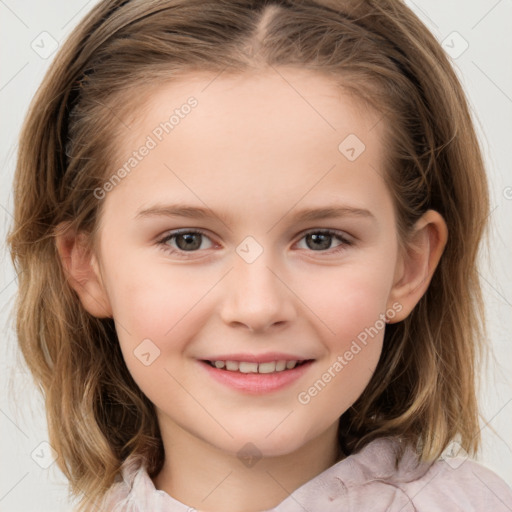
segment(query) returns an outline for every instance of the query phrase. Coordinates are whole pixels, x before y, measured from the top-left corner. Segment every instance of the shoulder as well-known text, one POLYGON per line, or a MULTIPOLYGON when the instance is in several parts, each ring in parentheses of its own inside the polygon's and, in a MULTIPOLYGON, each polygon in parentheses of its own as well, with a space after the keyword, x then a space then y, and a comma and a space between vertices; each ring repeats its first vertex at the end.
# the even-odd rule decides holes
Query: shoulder
POLYGON ((512 489, 496 473, 479 463, 466 457, 450 457, 431 462, 420 462, 415 452, 409 446, 404 449, 400 458, 396 456, 401 452, 397 439, 380 439, 369 444, 359 453, 353 456, 352 466, 359 468, 359 481, 351 481, 356 487, 369 489, 386 488, 393 500, 401 505, 396 510, 421 512, 454 511, 462 511, 466 512, 488 510, 495 512, 512 511, 512 489))
POLYGON ((416 481, 405 483, 404 489, 414 502, 419 512, 424 511, 444 510, 463 511, 467 512, 474 511, 491 510, 495 512, 512 511, 512 489, 495 473, 490 469, 479 463, 466 457, 455 457, 433 462, 424 476, 416 481))

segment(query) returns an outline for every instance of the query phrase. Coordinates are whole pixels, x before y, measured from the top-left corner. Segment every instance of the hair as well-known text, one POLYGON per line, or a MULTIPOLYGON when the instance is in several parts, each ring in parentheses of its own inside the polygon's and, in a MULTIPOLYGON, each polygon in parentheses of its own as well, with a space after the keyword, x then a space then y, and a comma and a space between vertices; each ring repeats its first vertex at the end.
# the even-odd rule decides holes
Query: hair
POLYGON ((477 259, 489 209, 487 180, 478 142, 463 89, 441 46, 417 16, 400 0, 102 0, 85 17, 62 46, 32 101, 20 135, 14 190, 14 222, 8 241, 20 282, 16 305, 16 330, 23 356, 45 398, 50 442, 59 454, 58 464, 70 482, 71 493, 81 497, 83 507, 106 493, 129 455, 144 457, 149 475, 157 475, 163 464, 164 452, 154 408, 135 383, 125 365, 112 318, 96 318, 87 312, 69 283, 56 249, 55 238, 59 224, 89 235, 93 245, 98 229, 102 202, 92 192, 104 184, 116 154, 116 141, 127 132, 122 120, 135 115, 155 88, 196 72, 240 74, 285 66, 303 69, 329 77, 338 86, 379 113, 384 125, 386 179, 393 197, 400 240, 405 241, 415 222, 430 208, 441 213, 450 231, 446 247, 426 293, 406 319, 386 326, 383 349, 378 366, 360 398, 340 417, 339 442, 345 454, 355 453, 372 440, 382 436, 401 436, 416 447, 420 460, 436 459, 454 438, 468 453, 475 454, 480 444, 475 369, 483 353, 485 328, 477 259))

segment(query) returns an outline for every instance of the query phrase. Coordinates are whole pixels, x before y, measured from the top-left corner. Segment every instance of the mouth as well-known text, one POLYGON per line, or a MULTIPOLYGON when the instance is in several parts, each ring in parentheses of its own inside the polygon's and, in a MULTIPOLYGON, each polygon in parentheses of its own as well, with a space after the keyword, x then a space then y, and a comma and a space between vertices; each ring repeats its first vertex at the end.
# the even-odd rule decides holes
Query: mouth
POLYGON ((312 359, 298 360, 287 360, 281 359, 278 360, 262 362, 246 361, 220 360, 201 360, 205 363, 216 369, 228 372, 235 372, 245 374, 269 374, 285 372, 296 368, 313 361, 312 359))
POLYGON ((277 392, 290 386, 303 377, 314 363, 315 359, 300 359, 295 356, 284 357, 284 354, 268 354, 264 356, 236 355, 226 356, 218 356, 213 359, 201 359, 197 361, 209 377, 223 386, 238 392, 251 395, 260 395, 277 392))

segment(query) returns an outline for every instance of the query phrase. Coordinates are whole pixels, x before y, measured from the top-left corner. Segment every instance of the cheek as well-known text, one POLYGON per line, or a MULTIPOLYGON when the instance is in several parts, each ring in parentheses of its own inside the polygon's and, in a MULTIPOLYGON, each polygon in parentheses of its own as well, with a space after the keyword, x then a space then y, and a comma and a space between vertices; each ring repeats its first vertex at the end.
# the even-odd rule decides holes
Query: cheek
POLYGON ((153 279, 152 273, 146 273, 141 280, 132 273, 129 279, 117 283, 113 310, 119 342, 127 368, 138 386, 155 405, 170 404, 180 410, 190 406, 187 401, 187 396, 182 387, 188 390, 191 386, 187 379, 192 379, 194 375, 183 375, 179 366, 172 363, 181 360, 188 344, 207 315, 201 300, 211 286, 197 284, 193 286, 186 286, 178 280, 170 279, 171 285, 165 279, 153 279))
POLYGON ((187 269, 183 266, 172 267, 161 263, 150 265, 134 258, 130 261, 127 257, 119 259, 107 269, 106 275, 110 276, 107 287, 121 349, 127 366, 135 380, 144 391, 150 392, 149 387, 156 383, 155 378, 158 374, 167 381, 171 379, 165 372, 164 361, 169 362, 168 356, 178 358, 182 356, 192 338, 208 319, 212 306, 209 300, 209 292, 218 280, 217 275, 208 274, 197 269, 187 269))
POLYGON ((370 380, 379 361, 386 324, 384 320, 389 292, 391 288, 392 272, 389 261, 382 261, 382 257, 341 268, 315 280, 315 284, 302 291, 308 298, 308 305, 321 321, 317 323, 321 330, 320 338, 328 355, 319 365, 317 371, 298 396, 298 401, 311 414, 323 414, 330 417, 333 421, 342 414, 358 399, 370 380))
POLYGON ((109 284, 109 297, 115 319, 125 327, 124 331, 130 333, 129 337, 144 337, 160 340, 171 335, 176 338, 175 331, 187 323, 187 318, 194 315, 201 309, 197 307, 215 283, 215 277, 198 269, 191 269, 178 265, 174 268, 161 262, 150 265, 143 261, 130 261, 125 259, 121 266, 117 264, 109 284))
POLYGON ((388 280, 377 278, 378 272, 357 272, 353 271, 345 273, 336 280, 330 280, 330 293, 321 294, 316 292, 315 299, 321 320, 329 329, 322 329, 323 334, 321 337, 328 356, 319 362, 317 371, 312 374, 311 378, 299 392, 297 399, 305 414, 315 417, 324 417, 327 423, 336 421, 361 395, 371 379, 380 358, 385 328, 384 316, 389 288, 388 280))
POLYGON ((323 326, 322 333, 326 333, 323 337, 331 350, 344 351, 353 339, 363 339, 368 330, 373 331, 375 327, 382 336, 384 327, 383 316, 386 311, 387 303, 391 287, 390 270, 386 264, 376 262, 372 265, 352 265, 332 271, 323 275, 317 274, 314 282, 301 289, 302 296, 308 298, 304 301, 320 321, 316 323, 323 326))

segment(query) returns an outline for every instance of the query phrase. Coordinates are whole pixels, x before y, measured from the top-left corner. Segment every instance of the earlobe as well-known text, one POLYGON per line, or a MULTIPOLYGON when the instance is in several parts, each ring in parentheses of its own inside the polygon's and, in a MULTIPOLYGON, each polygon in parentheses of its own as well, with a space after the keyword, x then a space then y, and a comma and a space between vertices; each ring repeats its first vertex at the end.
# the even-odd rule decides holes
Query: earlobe
POLYGON ((400 303, 401 311, 395 315, 390 323, 398 322, 407 317, 427 290, 433 275, 443 253, 448 237, 448 229, 442 216, 434 210, 428 210, 416 223, 410 238, 397 261, 394 284, 388 300, 389 304, 400 303))
POLYGON ((92 315, 99 318, 107 318, 112 317, 112 310, 102 281, 96 256, 91 250, 87 233, 77 233, 70 229, 66 222, 58 225, 55 234, 55 241, 57 252, 60 258, 64 272, 68 282, 78 295, 83 306, 92 315))

